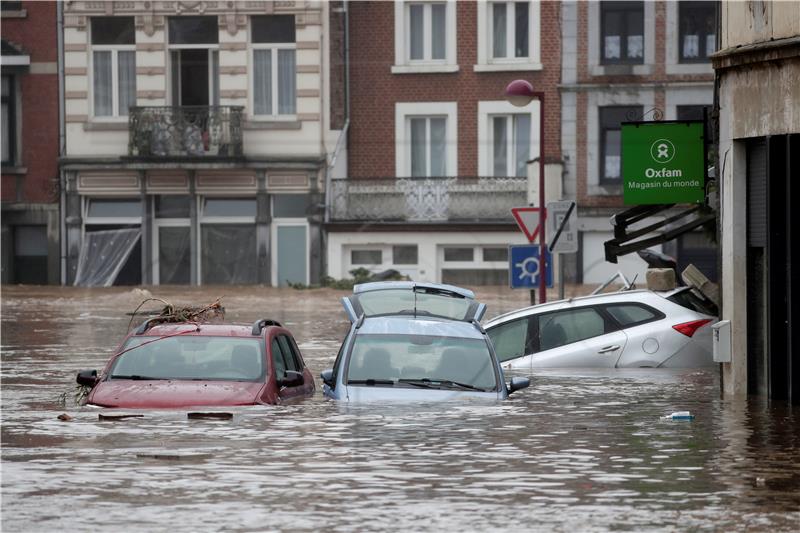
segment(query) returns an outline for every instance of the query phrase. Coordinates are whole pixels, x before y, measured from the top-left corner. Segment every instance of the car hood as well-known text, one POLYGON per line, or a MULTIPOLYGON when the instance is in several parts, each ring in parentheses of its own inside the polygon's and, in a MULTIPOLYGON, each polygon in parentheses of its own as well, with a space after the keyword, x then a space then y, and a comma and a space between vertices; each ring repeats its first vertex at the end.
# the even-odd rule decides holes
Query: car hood
POLYGON ((485 392, 465 390, 392 387, 368 386, 358 386, 348 385, 346 389, 346 393, 343 399, 350 402, 368 402, 375 401, 408 402, 436 402, 473 399, 496 400, 505 398, 506 394, 502 391, 485 392))
POLYGON ((162 408, 179 408, 195 406, 220 406, 251 405, 259 403, 257 399, 264 384, 260 382, 230 381, 135 380, 111 380, 101 382, 95 387, 88 399, 88 404, 106 407, 116 407, 133 409, 162 408))

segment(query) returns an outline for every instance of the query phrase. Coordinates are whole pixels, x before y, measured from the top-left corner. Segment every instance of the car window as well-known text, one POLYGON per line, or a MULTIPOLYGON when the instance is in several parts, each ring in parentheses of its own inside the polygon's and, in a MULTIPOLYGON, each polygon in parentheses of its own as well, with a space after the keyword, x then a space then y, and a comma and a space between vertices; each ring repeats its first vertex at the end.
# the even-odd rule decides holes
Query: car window
POLYGON ((545 314, 538 317, 539 345, 539 350, 544 351, 604 334, 606 332, 605 321, 598 311, 592 308, 581 308, 545 314))
POLYGON ((465 297, 423 292, 425 290, 397 289, 387 289, 364 292, 353 296, 363 312, 367 317, 394 314, 405 314, 423 316, 434 316, 458 320, 462 320, 466 318, 474 301, 465 297))
POLYGON ((398 385, 402 385, 402 380, 445 380, 465 383, 482 389, 495 390, 497 383, 493 361, 486 341, 481 339, 395 334, 361 334, 356 337, 348 363, 347 382, 367 380, 390 380, 398 385))
POLYGON ((286 365, 283 353, 277 337, 272 340, 271 346, 274 368, 275 366, 276 379, 283 379, 285 375, 286 365))
POLYGON ((344 354, 345 348, 349 334, 349 332, 343 340, 341 344, 333 365, 332 369, 333 373, 333 381, 329 388, 335 389, 338 378, 339 369, 343 359, 344 359, 344 354))
POLYGON ((526 340, 528 327, 528 319, 524 318, 502 324, 496 327, 489 329, 487 333, 492 342, 499 361, 504 362, 525 355, 526 340))
POLYGON ((718 311, 715 305, 711 302, 703 301, 690 290, 686 290, 675 293, 667 298, 670 301, 693 311, 712 316, 718 316, 718 311))
POLYGON ((624 304, 616 304, 605 306, 605 308, 617 321, 623 327, 629 327, 651 321, 659 318, 663 315, 655 310, 641 304, 629 303, 624 304))
POLYGON ((302 371, 298 361, 298 359, 288 338, 284 335, 278 335, 278 339, 283 353, 286 366, 286 370, 297 371, 302 371))
POLYGON ((265 372, 263 344, 259 339, 228 337, 193 336, 186 335, 163 338, 148 336, 132 337, 123 348, 123 353, 116 358, 110 372, 110 379, 152 378, 159 379, 223 380, 254 381, 262 380, 265 372))

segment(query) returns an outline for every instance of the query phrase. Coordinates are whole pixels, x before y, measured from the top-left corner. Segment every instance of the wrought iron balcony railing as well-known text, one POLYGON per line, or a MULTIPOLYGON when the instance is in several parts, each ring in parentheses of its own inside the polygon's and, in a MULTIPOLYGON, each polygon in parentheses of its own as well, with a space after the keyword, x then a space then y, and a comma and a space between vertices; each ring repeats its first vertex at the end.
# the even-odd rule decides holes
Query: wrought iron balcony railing
POLYGON ((131 107, 129 117, 129 155, 136 157, 206 157, 210 156, 229 157, 242 156, 243 151, 242 126, 243 106, 183 106, 179 107, 159 106, 131 107))
POLYGON ((527 178, 508 177, 433 177, 422 178, 333 179, 328 192, 332 221, 397 221, 420 222, 464 221, 511 221, 510 208, 526 203, 527 178))

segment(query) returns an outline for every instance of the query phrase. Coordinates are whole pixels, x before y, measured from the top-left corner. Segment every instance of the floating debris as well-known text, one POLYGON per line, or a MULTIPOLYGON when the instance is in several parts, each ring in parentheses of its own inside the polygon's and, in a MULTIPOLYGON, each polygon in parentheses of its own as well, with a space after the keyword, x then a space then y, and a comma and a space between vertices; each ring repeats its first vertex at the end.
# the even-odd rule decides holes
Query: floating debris
POLYGON ((100 421, 114 421, 126 419, 131 418, 142 418, 145 416, 142 414, 99 414, 98 416, 100 421))
POLYGON ((189 420, 190 419, 210 419, 229 420, 233 418, 233 413, 225 412, 189 412, 187 416, 189 420))
POLYGON ((58 420, 65 421, 70 421, 74 420, 74 417, 73 417, 68 414, 64 413, 57 416, 58 420))
POLYGON ((662 420, 693 420, 694 416, 688 411, 683 411, 679 412, 674 412, 669 415, 661 417, 662 420))
POLYGON ((170 460, 182 461, 193 460, 201 460, 211 458, 213 454, 182 454, 160 453, 149 454, 141 453, 137 453, 136 457, 140 459, 170 460))
POLYGON ((151 324, 162 323, 178 323, 191 322, 198 323, 215 321, 224 319, 225 309, 220 303, 221 296, 210 304, 202 307, 193 307, 189 306, 181 307, 177 307, 169 302, 159 298, 148 298, 142 301, 131 314, 131 319, 128 326, 129 331, 132 323, 140 308, 146 303, 152 301, 162 302, 164 306, 161 311, 150 319, 151 324))

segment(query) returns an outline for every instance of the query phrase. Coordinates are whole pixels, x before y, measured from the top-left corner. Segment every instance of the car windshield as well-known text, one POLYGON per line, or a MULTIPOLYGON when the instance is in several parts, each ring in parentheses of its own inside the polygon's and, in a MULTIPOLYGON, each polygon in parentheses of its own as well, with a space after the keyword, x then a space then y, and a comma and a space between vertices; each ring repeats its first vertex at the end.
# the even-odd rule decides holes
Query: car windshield
POLYGON ((150 336, 130 338, 123 348, 124 353, 116 359, 110 373, 110 379, 166 379, 260 381, 263 377, 265 372, 265 359, 262 340, 256 339, 229 337, 195 336, 184 335, 165 338, 150 336))
POLYGON ((458 320, 465 319, 474 300, 455 295, 424 292, 420 290, 398 289, 386 289, 361 293, 355 296, 364 313, 368 317, 373 316, 397 314, 404 314, 420 316, 433 316, 458 320))
POLYGON ((483 390, 494 390, 497 384, 495 372, 488 346, 485 340, 449 337, 397 334, 361 334, 356 337, 348 368, 348 384, 371 384, 401 386, 425 385, 434 388, 451 386, 455 384, 483 390))

